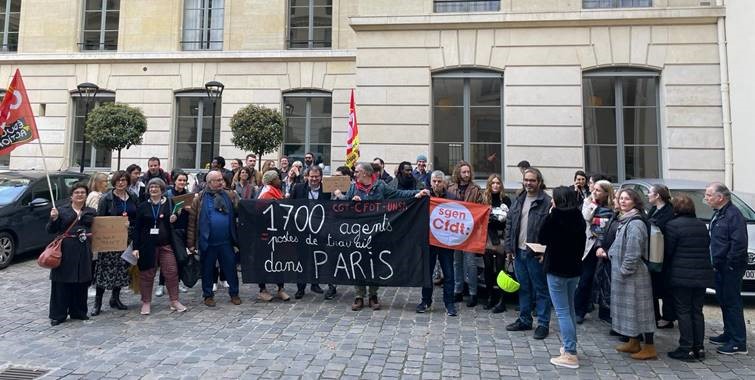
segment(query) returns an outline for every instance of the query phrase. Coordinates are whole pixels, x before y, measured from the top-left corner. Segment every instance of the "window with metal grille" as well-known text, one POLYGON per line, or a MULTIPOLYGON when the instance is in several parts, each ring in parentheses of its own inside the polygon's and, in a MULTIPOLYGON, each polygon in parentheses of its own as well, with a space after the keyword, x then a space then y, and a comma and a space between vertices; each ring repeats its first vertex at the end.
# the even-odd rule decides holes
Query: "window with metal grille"
POLYGON ((583 9, 608 8, 619 8, 642 7, 652 7, 652 0, 583 0, 583 9))
POLYGON ((223 46, 224 6, 224 0, 185 0, 184 5, 183 37, 181 42, 184 50, 222 50, 223 46))
POLYGON ((434 0, 434 12, 438 13, 451 12, 479 12, 500 11, 500 0, 434 0))
MULTIPOLYGON (((176 93, 176 127, 174 153, 174 167, 186 169, 202 169, 209 165, 212 160, 211 137, 213 133, 212 122, 213 106, 205 91, 176 93)), ((219 152, 220 140, 220 121, 222 98, 217 101, 214 133, 215 137, 215 152, 219 152)))
POLYGON ((84 0, 84 9, 82 35, 82 41, 80 42, 81 50, 117 50, 119 21, 119 12, 120 0, 84 0))
POLYGON ((659 76, 657 72, 634 69, 621 70, 611 69, 583 73, 583 111, 585 168, 588 173, 600 173, 608 176, 613 183, 635 178, 657 178, 661 176, 660 138, 658 105, 659 101, 659 76))
POLYGON ((492 173, 501 174, 503 159, 502 133, 503 125, 503 74, 498 72, 473 70, 460 70, 440 73, 433 75, 432 82, 433 111, 432 118, 432 156, 433 168, 449 174, 461 159, 473 164, 475 179, 485 179, 492 173))
POLYGON ((304 155, 309 152, 314 153, 315 163, 322 163, 329 166, 331 158, 331 134, 332 96, 329 92, 308 91, 287 92, 283 96, 284 109, 286 117, 285 122, 283 153, 288 156, 290 162, 297 160, 303 161, 304 155))
POLYGON ((332 44, 332 0, 289 0, 288 35, 288 48, 293 49, 331 48, 332 44))
MULTIPOLYGON (((83 96, 76 92, 72 94, 73 108, 73 138, 71 156, 71 167, 80 167, 81 154, 85 127, 85 100, 83 96)), ((88 140, 87 141, 84 162, 84 167, 90 169, 105 169, 110 170, 111 166, 112 151, 105 151, 98 149, 88 140)), ((101 90, 96 95, 93 102, 90 106, 90 112, 99 105, 103 103, 111 103, 115 101, 115 93, 101 90)))
POLYGON ((1 51, 5 52, 13 52, 17 51, 20 19, 21 0, 0 0, 0 27, 3 30, 0 30, 2 45, 1 51))

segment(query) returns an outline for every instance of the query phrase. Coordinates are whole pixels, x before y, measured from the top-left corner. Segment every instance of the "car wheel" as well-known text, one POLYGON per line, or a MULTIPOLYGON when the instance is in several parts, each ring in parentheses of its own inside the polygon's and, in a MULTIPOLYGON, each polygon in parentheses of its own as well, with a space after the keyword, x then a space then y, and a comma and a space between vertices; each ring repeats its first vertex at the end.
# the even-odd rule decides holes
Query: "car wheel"
POLYGON ((12 235, 6 232, 2 232, 0 235, 0 269, 3 269, 9 266, 15 254, 16 247, 15 242, 12 235))

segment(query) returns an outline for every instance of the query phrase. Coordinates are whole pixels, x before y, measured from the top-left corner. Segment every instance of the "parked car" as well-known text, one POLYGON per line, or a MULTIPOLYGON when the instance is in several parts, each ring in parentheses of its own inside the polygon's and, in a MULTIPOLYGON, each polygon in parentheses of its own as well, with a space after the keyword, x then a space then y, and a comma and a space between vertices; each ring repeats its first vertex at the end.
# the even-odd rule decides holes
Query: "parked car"
MULTIPOLYGON (((668 179, 632 179, 622 183, 620 188, 631 188, 639 192, 644 195, 646 200, 650 187, 654 184, 661 184, 667 186, 671 193, 672 197, 679 194, 686 194, 694 201, 697 218, 709 224, 714 211, 704 203, 704 193, 708 183, 699 181, 668 179)), ((747 222, 748 240, 748 262, 742 288, 742 294, 746 296, 755 296, 755 212, 751 206, 746 203, 736 192, 732 194, 732 204, 738 208, 742 213, 747 222)), ((714 292, 709 289, 709 293, 714 292)), ((649 210, 649 204, 647 208, 649 210)))
MULTIPOLYGON (((52 207, 51 196, 46 177, 43 171, 7 171, 0 173, 0 269, 7 267, 11 262, 15 255, 44 247, 54 239, 55 235, 46 233, 45 227, 52 207)), ((70 192, 73 184, 83 180, 88 180, 89 175, 71 172, 51 172, 50 176, 52 191, 56 206, 70 202, 70 192)))

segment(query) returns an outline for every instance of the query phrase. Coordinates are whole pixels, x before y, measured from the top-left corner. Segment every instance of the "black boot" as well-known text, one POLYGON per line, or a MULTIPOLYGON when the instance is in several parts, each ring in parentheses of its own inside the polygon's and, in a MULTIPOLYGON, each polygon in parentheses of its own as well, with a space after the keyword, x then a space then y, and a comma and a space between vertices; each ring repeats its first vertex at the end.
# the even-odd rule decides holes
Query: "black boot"
POLYGON ((490 296, 489 296, 487 301, 483 307, 484 310, 489 310, 495 307, 495 306, 498 302, 498 295, 495 289, 491 289, 490 292, 490 296))
POLYGON ((93 310, 91 313, 91 316, 96 316, 100 314, 101 313, 102 301, 105 289, 100 287, 96 287, 96 294, 94 303, 93 310))
POLYGON ((115 308, 119 310, 126 310, 129 308, 121 302, 120 298, 120 294, 121 288, 119 287, 114 287, 112 291, 112 294, 109 303, 111 308, 115 308))
POLYGON ((498 290, 494 290, 499 293, 499 302, 493 307, 492 312, 496 314, 501 313, 506 311, 506 306, 504 300, 503 293, 502 295, 502 290, 496 289, 498 290))
POLYGON ((478 296, 476 295, 470 295, 470 296, 466 305, 468 307, 475 307, 478 303, 478 296))

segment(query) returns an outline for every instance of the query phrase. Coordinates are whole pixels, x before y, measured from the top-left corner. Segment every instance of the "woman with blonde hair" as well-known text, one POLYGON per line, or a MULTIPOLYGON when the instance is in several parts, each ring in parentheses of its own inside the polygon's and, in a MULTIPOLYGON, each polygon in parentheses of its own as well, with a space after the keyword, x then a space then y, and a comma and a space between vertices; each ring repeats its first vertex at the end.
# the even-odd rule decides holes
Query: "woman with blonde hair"
POLYGON ((107 191, 107 187, 108 179, 105 173, 98 172, 91 176, 88 183, 88 187, 90 191, 86 199, 86 206, 97 210, 99 203, 99 201, 103 194, 107 191))
POLYGON ((592 183, 592 190, 582 206, 582 214, 587 226, 585 231, 586 239, 584 254, 582 258, 582 270, 575 298, 575 310, 577 318, 577 324, 583 324, 586 314, 593 310, 592 298, 594 278, 598 264, 598 257, 597 253, 601 248, 602 238, 606 231, 610 220, 614 213, 612 207, 613 195, 613 188, 610 182, 606 180, 600 180, 592 183))
POLYGON ((483 257, 484 265, 484 274, 485 284, 488 285, 488 302, 482 307, 486 310, 492 310, 493 313, 501 313, 506 310, 502 290, 498 288, 496 278, 499 272, 505 268, 505 264, 506 256, 503 250, 502 240, 506 224, 506 219, 511 201, 509 197, 504 194, 503 189, 504 188, 502 179, 500 175, 494 173, 489 176, 487 182, 483 195, 483 203, 491 207, 491 211, 488 224, 488 229, 486 249, 483 257))

